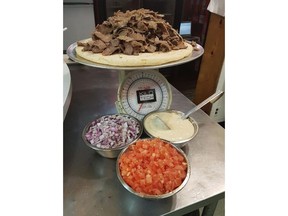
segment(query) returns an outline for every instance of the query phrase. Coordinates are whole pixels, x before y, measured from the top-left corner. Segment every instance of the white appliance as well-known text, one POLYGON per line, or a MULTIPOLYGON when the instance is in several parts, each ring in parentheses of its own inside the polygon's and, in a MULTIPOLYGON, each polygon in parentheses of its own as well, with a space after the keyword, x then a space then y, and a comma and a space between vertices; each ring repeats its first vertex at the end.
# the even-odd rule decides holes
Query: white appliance
POLYGON ((64 37, 63 40, 64 41, 63 46, 63 51, 67 50, 68 46, 77 41, 83 39, 92 37, 91 36, 91 35, 95 28, 94 14, 93 5, 93 0, 64 0, 63 3, 64 3, 63 8, 63 28, 67 26, 67 30, 63 32, 64 37))
POLYGON ((214 103, 213 103, 210 114, 210 117, 214 119, 214 120, 218 122, 222 122, 225 121, 225 59, 224 60, 222 67, 222 68, 219 79, 216 91, 219 90, 220 90, 224 91, 224 93, 222 97, 214 103))

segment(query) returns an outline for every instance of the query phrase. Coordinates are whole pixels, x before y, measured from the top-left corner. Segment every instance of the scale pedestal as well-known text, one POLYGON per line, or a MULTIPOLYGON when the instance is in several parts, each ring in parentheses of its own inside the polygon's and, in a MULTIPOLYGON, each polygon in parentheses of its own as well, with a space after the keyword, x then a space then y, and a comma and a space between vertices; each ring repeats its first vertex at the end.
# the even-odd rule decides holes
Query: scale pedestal
POLYGON ((197 44, 196 49, 193 50, 192 54, 178 61, 168 63, 160 65, 152 66, 130 67, 123 67, 107 65, 92 62, 77 56, 76 51, 77 41, 68 47, 67 52, 69 58, 78 63, 93 67, 117 70, 119 73, 119 86, 117 94, 117 100, 115 103, 118 112, 130 114, 140 120, 142 120, 145 115, 153 111, 169 109, 172 101, 171 87, 167 80, 159 71, 160 68, 171 67, 186 63, 194 60, 202 56, 204 52, 203 47, 197 44))

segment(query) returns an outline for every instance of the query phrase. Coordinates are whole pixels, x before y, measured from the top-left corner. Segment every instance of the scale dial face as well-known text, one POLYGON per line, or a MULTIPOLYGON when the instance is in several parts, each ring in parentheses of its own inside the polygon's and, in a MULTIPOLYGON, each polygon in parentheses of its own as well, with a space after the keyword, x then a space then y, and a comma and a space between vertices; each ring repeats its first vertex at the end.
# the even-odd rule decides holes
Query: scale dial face
POLYGON ((166 79, 162 74, 157 71, 145 70, 141 71, 132 71, 126 76, 124 80, 119 87, 118 92, 118 101, 121 111, 122 111, 135 117, 141 121, 145 115, 151 112, 156 110, 160 110, 169 109, 170 105, 171 105, 172 97, 170 85, 166 79))

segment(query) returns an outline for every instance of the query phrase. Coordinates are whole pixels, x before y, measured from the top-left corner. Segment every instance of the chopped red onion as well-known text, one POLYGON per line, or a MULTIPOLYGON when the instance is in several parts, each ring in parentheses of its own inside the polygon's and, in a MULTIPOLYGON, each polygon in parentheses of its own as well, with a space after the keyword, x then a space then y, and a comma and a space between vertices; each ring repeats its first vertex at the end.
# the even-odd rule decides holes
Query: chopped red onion
POLYGON ((107 149, 121 147, 134 141, 140 132, 140 124, 134 119, 128 116, 120 115, 114 114, 116 115, 110 115, 104 116, 92 122, 87 131, 85 135, 86 139, 90 144, 99 148, 107 149))

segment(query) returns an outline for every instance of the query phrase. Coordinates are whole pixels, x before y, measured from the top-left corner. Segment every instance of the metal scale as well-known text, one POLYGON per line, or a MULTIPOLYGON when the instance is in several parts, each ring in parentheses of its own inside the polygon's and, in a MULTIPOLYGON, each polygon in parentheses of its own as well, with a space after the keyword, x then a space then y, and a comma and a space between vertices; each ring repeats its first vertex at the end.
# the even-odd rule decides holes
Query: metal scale
POLYGON ((203 55, 204 51, 203 47, 197 44, 197 51, 193 50, 192 54, 178 61, 155 66, 131 67, 120 67, 100 64, 89 61, 77 56, 75 51, 77 44, 75 41, 67 50, 67 55, 74 61, 88 66, 106 69, 113 69, 119 71, 119 85, 117 95, 117 100, 115 103, 117 109, 119 113, 126 113, 132 115, 141 121, 145 115, 153 111, 169 109, 172 102, 172 93, 170 85, 167 80, 157 69, 183 64, 194 60, 203 55))

